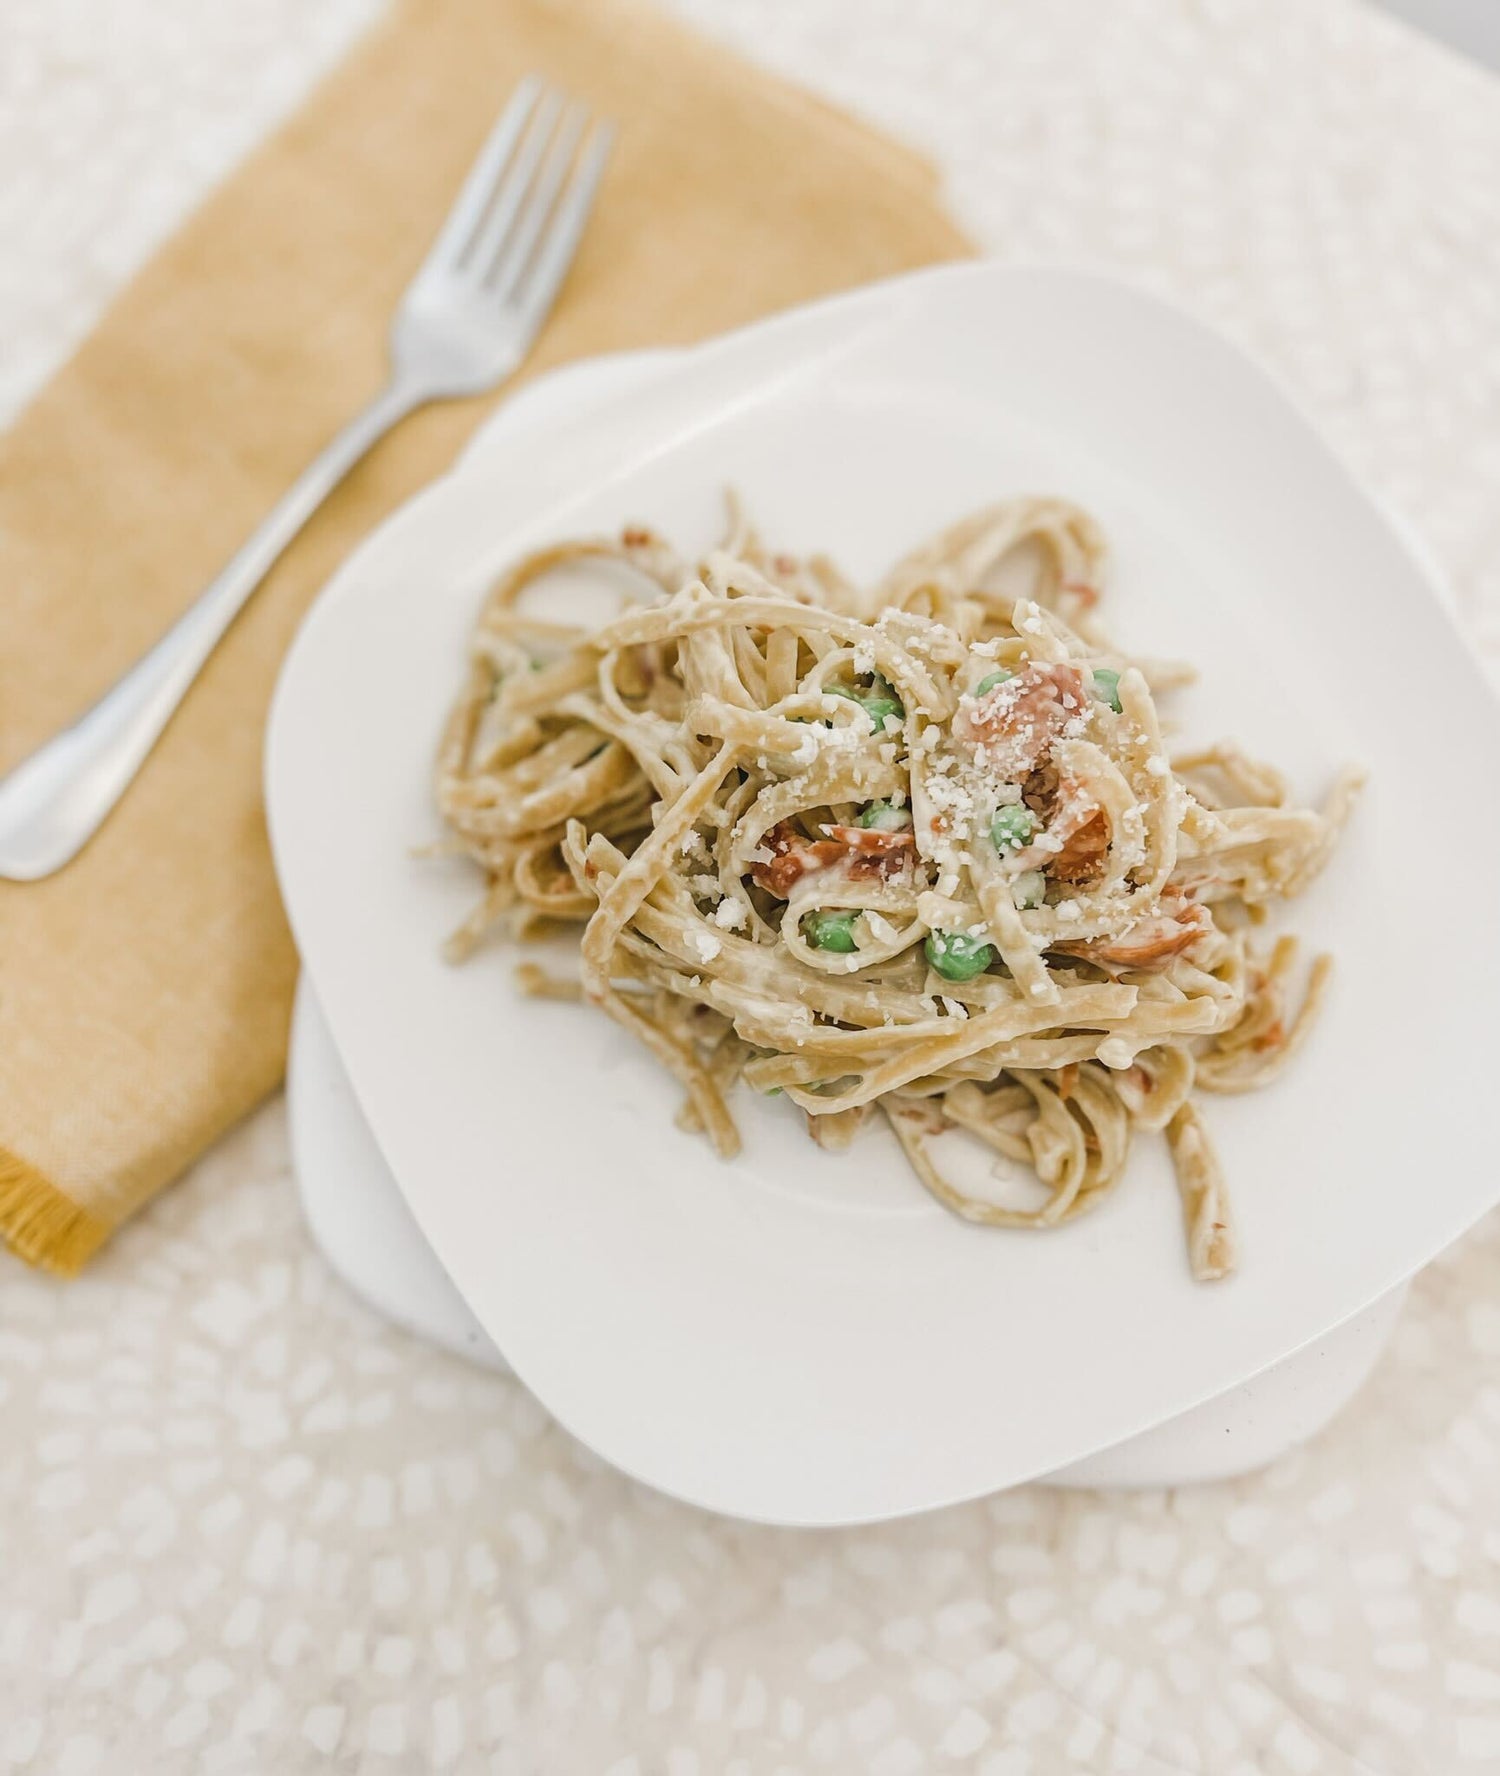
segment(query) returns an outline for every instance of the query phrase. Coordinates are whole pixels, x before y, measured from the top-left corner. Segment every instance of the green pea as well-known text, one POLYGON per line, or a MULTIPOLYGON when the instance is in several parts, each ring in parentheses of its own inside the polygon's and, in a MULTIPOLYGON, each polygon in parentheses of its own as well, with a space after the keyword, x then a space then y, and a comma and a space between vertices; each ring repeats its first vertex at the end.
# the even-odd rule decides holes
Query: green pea
MULTIPOLYGON (((894 688, 883 675, 875 673, 870 688, 863 700, 868 711, 874 714, 877 708, 901 718, 905 715, 904 707, 894 688), (886 704, 890 706, 888 710, 883 710, 886 704)), ((880 718, 877 714, 877 724, 880 718)))
POLYGON ((960 932, 932 931, 926 938, 924 948, 927 959, 934 972, 949 980, 966 981, 985 971, 997 958, 995 949, 989 943, 960 932))
POLYGON ((992 841, 998 850, 1019 849, 1029 841, 1036 827, 1035 817, 1023 803, 1000 806, 994 815, 991 826, 992 841))
POLYGON ((981 697, 996 686, 1011 679, 1014 675, 1010 670, 1002 668, 994 671, 983 678, 976 688, 974 693, 975 697, 981 697))
POLYGON ((855 702, 866 712, 877 730, 882 728, 887 717, 904 718, 904 706, 887 680, 875 673, 870 687, 857 688, 836 684, 826 684, 822 687, 823 693, 839 696, 855 702))
POLYGON ((1116 713, 1122 713, 1122 706, 1118 690, 1119 672, 1112 669, 1096 669, 1092 674, 1094 695, 1116 713))
POLYGON ((1041 870, 1030 870, 1017 875, 1012 882, 1012 891, 1015 904, 1020 910, 1032 910, 1041 906, 1044 902, 1048 879, 1041 870))
POLYGON ((853 953, 858 949, 852 927, 860 912, 856 910, 816 910, 803 916, 800 927, 811 947, 841 954, 853 953))
POLYGON ((876 801, 867 805, 857 817, 856 824, 861 828, 889 832, 902 831, 911 827, 912 821, 909 809, 896 807, 888 801, 876 801))

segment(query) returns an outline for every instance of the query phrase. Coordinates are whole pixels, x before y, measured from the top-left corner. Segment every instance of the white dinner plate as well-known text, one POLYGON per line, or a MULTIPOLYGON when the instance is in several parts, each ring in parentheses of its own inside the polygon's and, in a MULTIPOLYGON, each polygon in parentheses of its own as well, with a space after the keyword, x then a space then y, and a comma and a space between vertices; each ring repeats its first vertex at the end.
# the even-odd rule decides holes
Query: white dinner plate
POLYGON ((974 265, 920 274, 777 318, 691 355, 648 388, 484 454, 410 504, 347 563, 304 626, 277 692, 267 759, 272 838, 296 936, 365 1114, 420 1224, 479 1321, 549 1410, 609 1460, 671 1493, 749 1518, 806 1523, 862 1521, 938 1505, 1060 1468, 1227 1390, 1354 1314, 1426 1261, 1496 1199, 1484 1146, 1500 934, 1474 898, 1500 861, 1500 829, 1484 785, 1500 737, 1490 696, 1407 545, 1282 395, 1235 351, 1161 303, 1092 277, 974 265), (785 1103, 741 1098, 745 1153, 728 1165, 672 1125, 677 1088, 602 1017, 516 997, 503 945, 454 971, 436 953, 477 888, 463 865, 414 862, 411 849, 437 834, 428 790, 431 753, 484 584, 511 556, 542 540, 644 518, 693 547, 712 540, 724 483, 740 486, 768 535, 794 549, 827 548, 861 576, 973 504, 1048 488, 1091 506, 1116 545, 1109 617, 1128 646, 1194 658, 1204 682, 1178 706, 1189 733, 1231 732, 1289 769, 1301 794, 1316 796, 1345 758, 1368 765, 1373 781, 1334 865, 1291 921, 1341 964, 1325 1020, 1295 1068, 1268 1093, 1209 1103, 1242 1225, 1242 1274, 1211 1288, 1190 1282, 1169 1167, 1144 1141, 1120 1190, 1095 1215, 1042 1236, 961 1225, 926 1198, 881 1130, 838 1157, 813 1148, 785 1103))

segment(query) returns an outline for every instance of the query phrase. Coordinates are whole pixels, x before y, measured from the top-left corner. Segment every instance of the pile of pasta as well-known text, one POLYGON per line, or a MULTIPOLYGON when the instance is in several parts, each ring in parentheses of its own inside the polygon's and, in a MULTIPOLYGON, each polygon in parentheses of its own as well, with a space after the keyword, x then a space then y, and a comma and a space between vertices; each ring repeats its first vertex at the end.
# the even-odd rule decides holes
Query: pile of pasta
POLYGON ((1299 980, 1295 939, 1258 940, 1267 909, 1302 890, 1326 862, 1359 781, 1346 772, 1320 811, 1293 805, 1283 777, 1228 744, 1169 756, 1154 698, 1191 676, 1183 667, 1122 656, 1097 624, 1107 551, 1095 521, 1061 498, 1023 498, 976 512, 903 559, 872 589, 853 586, 828 560, 769 551, 733 502, 723 546, 693 563, 645 527, 534 552, 493 587, 474 630, 466 680, 440 744, 436 797, 455 844, 486 873, 487 890, 450 948, 461 957, 499 925, 518 938, 581 924, 579 981, 522 966, 526 991, 591 1003, 630 1031, 684 1086, 683 1120, 729 1156, 740 1143, 729 1099, 737 1086, 790 1100, 822 1147, 847 1147, 873 1110, 884 1115, 926 1189, 970 1222, 1048 1228, 1087 1212, 1120 1182, 1136 1130, 1165 1131, 1179 1182, 1193 1274, 1214 1279, 1234 1267, 1236 1240, 1223 1178, 1194 1096, 1254 1089, 1274 1078, 1304 1042, 1329 978, 1324 956, 1299 980), (623 579, 620 612, 595 628, 552 621, 521 596, 558 567, 584 562, 623 579), (982 1142, 1000 1174, 1027 1167, 1029 1196, 954 1183, 951 1140, 982 1142))

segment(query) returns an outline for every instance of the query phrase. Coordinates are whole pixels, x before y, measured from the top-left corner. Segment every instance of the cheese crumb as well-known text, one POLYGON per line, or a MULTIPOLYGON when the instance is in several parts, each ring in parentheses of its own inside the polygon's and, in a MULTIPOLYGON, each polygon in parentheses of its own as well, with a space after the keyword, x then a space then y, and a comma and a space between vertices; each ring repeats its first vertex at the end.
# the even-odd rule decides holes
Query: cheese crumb
POLYGON ((702 963, 707 964, 721 953, 723 946, 721 940, 708 932, 693 930, 688 933, 687 940, 689 947, 693 949, 702 963))
POLYGON ((726 897, 720 903, 711 916, 713 923, 724 930, 738 930, 747 923, 748 915, 747 908, 739 901, 726 897))

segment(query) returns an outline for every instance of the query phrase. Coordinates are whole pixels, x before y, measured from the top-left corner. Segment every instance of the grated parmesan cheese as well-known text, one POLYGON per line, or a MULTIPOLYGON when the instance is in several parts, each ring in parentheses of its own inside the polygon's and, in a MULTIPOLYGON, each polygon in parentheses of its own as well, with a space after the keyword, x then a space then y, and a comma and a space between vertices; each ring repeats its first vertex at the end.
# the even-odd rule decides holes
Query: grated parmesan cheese
POLYGON ((694 929, 688 933, 687 940, 689 947, 693 949, 702 963, 707 964, 720 954, 723 948, 721 940, 708 932, 694 929))

